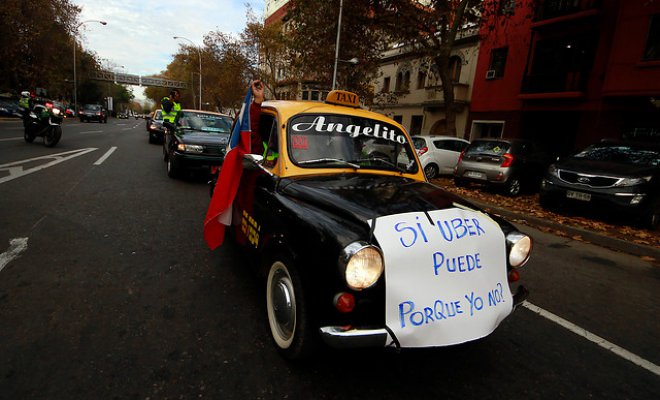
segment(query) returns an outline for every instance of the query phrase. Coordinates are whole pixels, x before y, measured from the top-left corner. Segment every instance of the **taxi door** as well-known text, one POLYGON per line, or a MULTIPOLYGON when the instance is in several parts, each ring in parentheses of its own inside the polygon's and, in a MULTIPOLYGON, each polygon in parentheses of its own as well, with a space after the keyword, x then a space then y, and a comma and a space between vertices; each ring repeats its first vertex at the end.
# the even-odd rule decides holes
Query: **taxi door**
POLYGON ((279 151, 277 137, 278 122, 275 114, 266 110, 262 110, 259 126, 259 131, 262 141, 267 144, 267 151, 261 164, 264 168, 244 168, 236 197, 234 202, 232 226, 238 244, 258 250, 263 244, 265 239, 272 234, 267 228, 272 225, 268 220, 273 217, 271 212, 276 184, 279 178, 272 172, 277 162, 279 151))

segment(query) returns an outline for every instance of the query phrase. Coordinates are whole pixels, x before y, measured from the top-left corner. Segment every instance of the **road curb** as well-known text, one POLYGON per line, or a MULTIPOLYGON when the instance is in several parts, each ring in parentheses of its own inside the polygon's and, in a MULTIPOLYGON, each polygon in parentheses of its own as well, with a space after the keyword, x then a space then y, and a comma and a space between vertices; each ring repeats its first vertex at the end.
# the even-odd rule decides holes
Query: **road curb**
POLYGON ((656 262, 660 262, 660 249, 653 246, 649 246, 636 243, 615 238, 577 227, 558 223, 532 216, 526 215, 503 208, 498 207, 492 204, 476 200, 470 198, 469 201, 480 207, 509 220, 514 220, 534 228, 539 227, 551 228, 565 233, 570 237, 580 236, 584 241, 613 250, 641 257, 650 257, 654 258, 656 262))

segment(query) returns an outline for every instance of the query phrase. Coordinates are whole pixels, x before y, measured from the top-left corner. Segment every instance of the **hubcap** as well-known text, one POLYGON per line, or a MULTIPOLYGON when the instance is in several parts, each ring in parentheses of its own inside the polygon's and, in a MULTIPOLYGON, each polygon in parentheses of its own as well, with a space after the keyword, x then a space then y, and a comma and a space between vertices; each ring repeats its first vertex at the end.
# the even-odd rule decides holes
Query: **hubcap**
POLYGON ((296 324, 296 313, 295 296, 292 279, 283 264, 272 266, 269 276, 268 283, 268 314, 271 331, 276 342, 281 348, 286 348, 290 345, 294 335, 296 324))
POLYGON ((425 169, 425 173, 427 177, 428 178, 430 179, 435 177, 436 173, 435 169, 436 168, 431 165, 428 165, 425 169))
POLYGON ((509 193, 513 195, 518 194, 520 190, 520 182, 516 179, 512 181, 509 187, 509 193))

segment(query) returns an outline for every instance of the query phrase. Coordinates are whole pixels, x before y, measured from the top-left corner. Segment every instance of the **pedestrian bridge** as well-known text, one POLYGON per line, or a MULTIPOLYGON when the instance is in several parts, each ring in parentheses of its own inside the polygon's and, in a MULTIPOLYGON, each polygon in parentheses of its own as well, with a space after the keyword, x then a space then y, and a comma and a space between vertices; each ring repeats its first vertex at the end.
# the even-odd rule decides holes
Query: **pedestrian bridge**
POLYGON ((140 86, 150 86, 185 89, 188 86, 186 82, 171 80, 169 79, 151 76, 144 76, 106 71, 100 71, 93 74, 90 78, 98 80, 114 82, 118 84, 126 84, 140 86))

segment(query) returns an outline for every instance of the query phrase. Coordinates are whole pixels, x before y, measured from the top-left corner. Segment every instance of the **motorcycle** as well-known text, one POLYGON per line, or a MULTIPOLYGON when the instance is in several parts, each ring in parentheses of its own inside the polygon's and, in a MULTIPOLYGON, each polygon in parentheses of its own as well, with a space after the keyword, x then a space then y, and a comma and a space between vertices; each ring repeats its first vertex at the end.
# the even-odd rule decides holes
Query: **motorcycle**
POLYGON ((36 137, 43 137, 45 147, 53 147, 60 141, 62 134, 61 124, 63 120, 63 112, 48 101, 45 105, 41 104, 35 105, 24 121, 24 138, 27 143, 32 143, 36 137))

